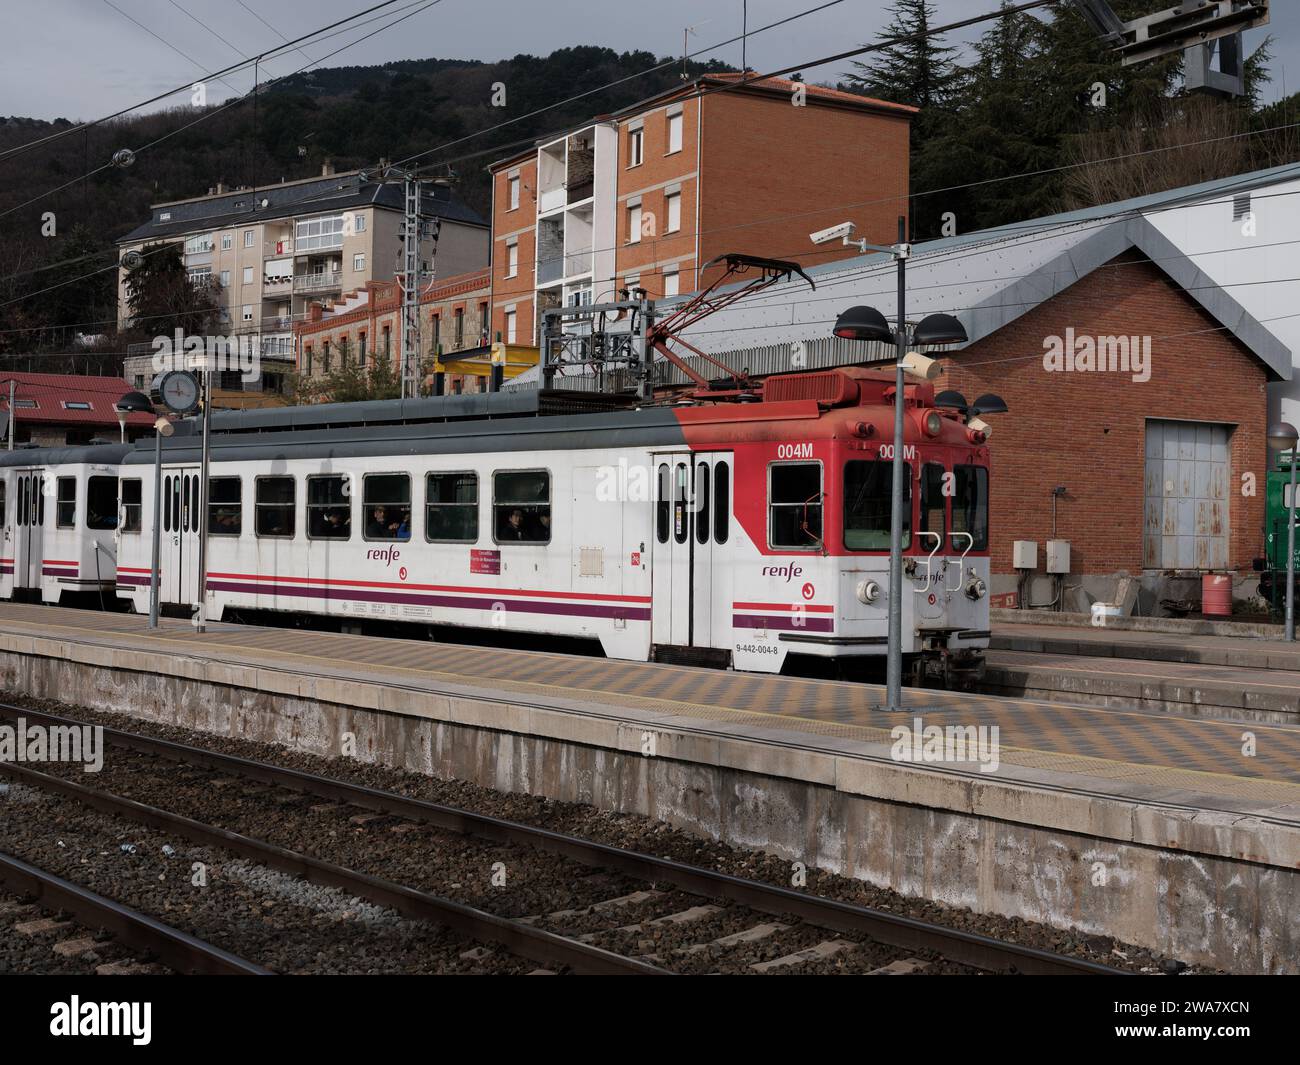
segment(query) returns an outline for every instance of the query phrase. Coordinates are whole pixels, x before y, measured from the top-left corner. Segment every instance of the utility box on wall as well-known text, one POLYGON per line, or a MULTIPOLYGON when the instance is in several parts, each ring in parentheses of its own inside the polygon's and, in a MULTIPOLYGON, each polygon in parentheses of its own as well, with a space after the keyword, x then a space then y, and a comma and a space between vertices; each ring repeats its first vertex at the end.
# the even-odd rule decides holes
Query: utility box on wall
POLYGON ((1046 572, 1050 574, 1067 574, 1071 572, 1070 563, 1070 542, 1063 540, 1047 540, 1046 545, 1046 572))
POLYGON ((1013 565, 1016 570, 1037 570, 1037 541, 1018 540, 1013 542, 1013 565))

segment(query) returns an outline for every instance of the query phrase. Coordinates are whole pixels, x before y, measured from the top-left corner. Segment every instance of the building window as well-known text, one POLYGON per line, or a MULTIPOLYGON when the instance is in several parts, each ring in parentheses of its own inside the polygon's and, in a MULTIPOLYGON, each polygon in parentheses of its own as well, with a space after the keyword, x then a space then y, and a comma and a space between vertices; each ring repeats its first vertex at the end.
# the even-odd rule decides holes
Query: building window
POLYGON ((358 234, 365 232, 367 228, 367 216, 359 213, 354 216, 354 232, 358 234))
POLYGON ((212 237, 211 233, 187 238, 184 245, 184 250, 186 254, 198 254, 210 252, 213 248, 212 237))
POLYGON ((663 295, 666 297, 679 295, 679 272, 676 268, 665 269, 663 276, 663 295))
POLYGON ((313 347, 309 344, 304 346, 306 373, 311 376, 313 365, 313 347))
POLYGON ((87 401, 64 401, 63 406, 65 410, 83 410, 88 411, 93 409, 91 403, 87 401))
POLYGON ((256 482, 255 523, 255 532, 258 537, 280 537, 293 538, 295 529, 295 479, 291 476, 259 477, 256 482))
POLYGON ((210 281, 211 277, 211 268, 204 265, 204 267, 191 268, 187 272, 189 283, 197 288, 205 287, 210 281))
POLYGON ((803 550, 815 550, 822 545, 822 507, 821 462, 796 462, 792 463, 774 463, 769 466, 769 547, 803 550))
POLYGON ((220 273, 220 282, 223 287, 229 287, 231 274, 229 270, 222 270, 220 273))
POLYGON ((679 191, 665 195, 666 221, 666 232, 673 232, 681 229, 681 195, 679 191))
POLYGON ((255 230, 246 230, 244 233, 244 248, 250 248, 254 247, 255 237, 255 230))
POLYGON ((385 325, 382 330, 383 344, 383 352, 386 357, 391 355, 391 326, 385 325))
POLYGON ((504 320, 505 322, 505 339, 507 344, 514 344, 517 340, 517 314, 515 310, 509 310, 505 312, 504 320))
POLYGON ((642 127, 629 130, 628 137, 628 168, 640 165, 643 160, 644 131, 642 127))
POLYGON ((229 233, 223 233, 221 236, 221 246, 222 250, 231 250, 233 245, 233 234, 229 233))
POLYGON ((122 529, 123 533, 137 533, 141 531, 142 511, 142 479, 126 479, 121 481, 122 529))
POLYGON ((366 517, 365 536, 366 540, 409 540, 411 535, 410 480, 407 474, 378 474, 365 476, 363 489, 364 509, 366 517))
POLYGON ((509 210, 517 210, 520 204, 520 179, 519 175, 513 175, 507 179, 509 210))
POLYGON ((680 111, 674 114, 669 114, 667 120, 667 138, 668 142, 667 153, 671 154, 682 150, 683 130, 683 115, 680 111))
POLYGON ((343 213, 334 215, 313 217, 296 222, 294 251, 298 254, 310 251, 342 247, 345 222, 343 213))
POLYGON ((518 273, 518 244, 517 240, 511 240, 507 242, 507 264, 506 277, 515 277, 518 273))
POLYGON ((550 475, 546 470, 525 470, 521 471, 498 471, 493 473, 493 499, 495 540, 504 543, 549 543, 551 538, 550 475))
POLYGON ((243 305, 241 313, 242 321, 247 322, 251 322, 253 319, 253 309, 252 305, 243 305))
POLYGON ((242 529, 241 477, 236 476, 210 478, 209 485, 208 532, 212 535, 239 536, 242 529))
POLYGON ((353 270, 359 272, 365 270, 366 262, 366 257, 364 253, 356 253, 353 258, 353 270))
POLYGON ((455 472, 451 473, 429 473, 426 479, 426 539, 432 542, 453 542, 472 543, 478 540, 478 485, 477 474, 473 472, 455 472))
POLYGON ((247 285, 251 285, 253 282, 253 268, 250 266, 244 266, 242 272, 242 284, 247 285))
POLYGON ((172 216, 170 211, 165 211, 159 213, 159 222, 165 222, 170 221, 172 216))
POLYGON ((627 218, 628 230, 627 243, 631 244, 640 242, 642 223, 642 211, 640 203, 627 206, 627 218))
POLYGON ((436 313, 431 313, 431 345, 432 351, 435 355, 439 353, 441 342, 441 336, 440 332, 441 318, 440 314, 436 313))
POLYGON ((325 340, 322 345, 323 363, 323 372, 328 375, 331 371, 331 346, 329 340, 325 340))
POLYGON ((359 365, 364 368, 366 364, 367 350, 367 333, 364 331, 359 331, 358 348, 359 365))
POLYGON ((490 325, 488 305, 485 301, 478 304, 479 317, 480 345, 486 346, 491 343, 490 330, 490 325))
POLYGON ((76 479, 72 477, 59 477, 57 483, 56 526, 62 528, 72 527, 75 523, 76 495, 76 479))
POLYGON ((461 350, 464 346, 464 309, 458 306, 454 312, 454 350, 461 350))
POLYGON ((350 539, 351 508, 348 478, 342 475, 327 475, 307 477, 307 529, 309 539, 350 539))

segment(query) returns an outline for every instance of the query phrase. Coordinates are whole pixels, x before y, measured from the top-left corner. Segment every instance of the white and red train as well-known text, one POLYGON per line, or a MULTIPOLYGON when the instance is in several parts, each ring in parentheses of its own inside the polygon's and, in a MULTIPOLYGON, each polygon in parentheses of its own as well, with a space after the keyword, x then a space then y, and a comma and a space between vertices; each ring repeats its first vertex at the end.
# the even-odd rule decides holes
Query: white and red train
MULTIPOLYGON (((851 368, 769 378, 749 402, 709 402, 591 411, 567 393, 511 393, 217 414, 211 439, 206 618, 327 616, 350 626, 372 619, 595 640, 609 657, 638 660, 691 657, 752 671, 779 672, 791 654, 846 660, 885 655, 889 595, 902 598, 904 653, 953 677, 977 671, 988 643, 989 452, 984 437, 956 411, 937 407, 930 384, 909 384, 905 400, 908 495, 902 588, 888 587, 893 375, 851 368)), ((0 452, 5 536, 1 593, 58 602, 66 592, 113 591, 137 612, 148 611, 154 488, 153 441, 137 445, 0 452)), ((200 437, 183 427, 164 447, 161 601, 189 612, 199 603, 200 437)))

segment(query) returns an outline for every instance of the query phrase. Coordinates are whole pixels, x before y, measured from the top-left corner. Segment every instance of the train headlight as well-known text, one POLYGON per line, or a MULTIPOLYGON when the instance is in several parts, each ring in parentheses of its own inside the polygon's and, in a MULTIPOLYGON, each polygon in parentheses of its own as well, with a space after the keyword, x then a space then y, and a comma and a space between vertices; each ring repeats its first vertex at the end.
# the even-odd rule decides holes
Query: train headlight
POLYGON ((978 577, 973 577, 967 583, 965 587, 965 593, 971 600, 978 600, 984 597, 986 593, 986 585, 982 578, 978 577))
POLYGON ((857 598, 863 603, 868 605, 874 603, 879 599, 881 592, 880 584, 873 580, 865 580, 858 583, 856 590, 857 598))
POLYGON ((932 411, 924 417, 924 430, 927 435, 934 437, 939 435, 942 429, 943 420, 941 415, 936 412, 932 411))

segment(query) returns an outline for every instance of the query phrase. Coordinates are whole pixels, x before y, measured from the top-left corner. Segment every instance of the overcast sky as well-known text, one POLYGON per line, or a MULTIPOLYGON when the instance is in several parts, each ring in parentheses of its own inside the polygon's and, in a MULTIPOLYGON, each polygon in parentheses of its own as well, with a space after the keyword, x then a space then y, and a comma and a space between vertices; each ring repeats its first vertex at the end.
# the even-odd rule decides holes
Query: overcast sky
MULTIPOLYGON (((20 27, 12 24, 22 0, 3 0, 11 18, 9 48, 0 72, 0 114, 80 120, 100 117, 364 9, 376 0, 45 0, 21 6, 20 27)), ((619 50, 643 49, 659 55, 681 54, 683 28, 695 27, 691 48, 739 66, 742 46, 709 47, 741 33, 743 0, 656 0, 653 5, 627 0, 444 0, 326 60, 324 65, 376 64, 391 60, 435 57, 494 60, 522 53, 543 54, 571 44, 599 44, 619 50)), ((760 71, 773 70, 868 43, 887 21, 887 3, 877 0, 845 0, 749 39, 746 61, 760 71)), ((1300 2, 1280 0, 1273 5, 1274 81, 1266 94, 1269 101, 1300 87, 1300 2)), ((378 21, 268 63, 273 74, 284 75, 398 18, 409 0, 399 0, 378 21)), ((820 5, 825 0, 747 0, 750 30, 820 5)), ((941 22, 954 21, 995 8, 998 0, 933 0, 941 22)), ((809 80, 831 80, 849 66, 845 62, 804 71, 809 80)), ((243 91, 252 84, 251 72, 229 76, 231 87, 243 91)), ((233 91, 216 83, 209 90, 209 102, 227 98, 233 91)), ((1256 30, 1246 37, 1249 49, 1261 42, 1266 31, 1256 30)), ((189 102, 188 94, 166 101, 174 106, 189 102)), ((1170 0, 1151 0, 1153 12, 1170 0)), ((954 43, 978 35, 974 29, 954 43)))

